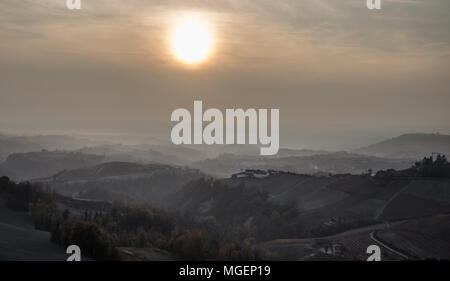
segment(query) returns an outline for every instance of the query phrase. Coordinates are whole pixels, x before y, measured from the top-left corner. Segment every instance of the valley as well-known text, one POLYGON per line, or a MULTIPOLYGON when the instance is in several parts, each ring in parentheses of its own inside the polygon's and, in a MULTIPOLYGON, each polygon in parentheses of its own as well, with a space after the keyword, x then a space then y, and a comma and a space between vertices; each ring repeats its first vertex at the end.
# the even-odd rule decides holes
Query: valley
POLYGON ((172 158, 167 147, 159 145, 101 145, 73 151, 55 151, 23 152, 10 154, 0 166, 0 171, 9 177, 1 179, 3 191, 0 195, 3 201, 1 222, 3 243, 0 248, 4 259, 39 259, 33 249, 46 252, 42 259, 61 259, 59 249, 86 231, 92 232, 94 245, 81 240, 84 248, 99 247, 96 251, 88 250, 88 257, 95 259, 148 260, 222 259, 233 260, 365 260, 367 246, 375 244, 382 248, 382 260, 396 260, 449 259, 450 179, 450 166, 444 156, 426 157, 419 161, 402 158, 388 158, 344 152, 281 149, 279 155, 262 158, 253 152, 235 153, 213 155, 178 146, 174 156, 185 159, 172 158), (31 239, 23 245, 23 255, 10 245, 17 245, 28 235, 31 239), (5 207, 17 206, 15 211, 10 210, 5 207))

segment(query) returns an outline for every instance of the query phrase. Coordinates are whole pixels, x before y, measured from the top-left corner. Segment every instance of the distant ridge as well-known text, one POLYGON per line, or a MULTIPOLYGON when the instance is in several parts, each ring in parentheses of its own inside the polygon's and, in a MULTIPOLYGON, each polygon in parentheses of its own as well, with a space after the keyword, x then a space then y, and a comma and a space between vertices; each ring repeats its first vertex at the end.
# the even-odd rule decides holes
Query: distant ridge
POLYGON ((415 134, 406 134, 371 145, 355 150, 354 152, 362 154, 381 157, 394 158, 419 159, 430 155, 434 152, 444 154, 448 156, 450 155, 450 135, 440 134, 429 134, 417 133, 415 134))

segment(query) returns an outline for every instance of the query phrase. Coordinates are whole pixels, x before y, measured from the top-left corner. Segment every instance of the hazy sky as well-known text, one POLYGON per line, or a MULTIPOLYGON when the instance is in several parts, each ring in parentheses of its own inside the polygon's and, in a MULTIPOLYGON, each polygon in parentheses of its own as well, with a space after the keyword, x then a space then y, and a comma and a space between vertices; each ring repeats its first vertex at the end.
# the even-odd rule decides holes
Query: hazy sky
POLYGON ((171 112, 179 107, 192 108, 194 99, 202 99, 205 107, 228 108, 280 108, 281 145, 304 146, 312 135, 322 135, 328 142, 332 136, 394 135, 406 132, 433 132, 450 133, 450 0, 382 0, 382 10, 367 10, 365 0, 227 0, 207 1, 163 0, 82 0, 82 10, 69 11, 64 0, 1 0, 0 5, 0 131, 15 130, 67 130, 137 132, 169 138, 171 112), (170 47, 170 32, 177 20, 185 14, 196 14, 207 20, 212 27, 215 43, 210 59, 194 68, 186 66, 174 59, 170 47))

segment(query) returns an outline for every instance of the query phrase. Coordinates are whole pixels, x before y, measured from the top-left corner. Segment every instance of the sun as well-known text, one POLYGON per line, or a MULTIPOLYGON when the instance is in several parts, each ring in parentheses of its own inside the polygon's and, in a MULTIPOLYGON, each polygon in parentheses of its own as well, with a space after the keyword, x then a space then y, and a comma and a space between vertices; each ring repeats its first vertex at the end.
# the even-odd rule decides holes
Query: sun
POLYGON ((190 64, 197 64, 204 61, 210 54, 213 41, 209 25, 207 22, 197 17, 190 16, 182 19, 173 29, 171 38, 172 50, 176 58, 185 63, 190 64))

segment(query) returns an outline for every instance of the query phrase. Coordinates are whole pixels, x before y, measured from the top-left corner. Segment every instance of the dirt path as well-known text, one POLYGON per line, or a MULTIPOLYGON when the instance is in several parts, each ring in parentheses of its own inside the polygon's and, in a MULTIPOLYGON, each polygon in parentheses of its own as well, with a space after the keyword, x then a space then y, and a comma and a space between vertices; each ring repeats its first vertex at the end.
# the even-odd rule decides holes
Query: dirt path
POLYGON ((379 220, 379 218, 383 213, 386 207, 396 198, 407 189, 408 189, 411 183, 410 181, 408 184, 407 184, 392 196, 378 211, 374 219, 377 220, 379 220))
MULTIPOLYGON (((373 231, 386 228, 387 227, 387 223, 379 223, 381 224, 377 224, 363 227, 349 230, 335 234, 326 236, 316 237, 301 238, 283 239, 278 239, 266 242, 267 243, 274 243, 278 244, 291 243, 295 243, 308 242, 312 240, 319 239, 331 239, 354 234, 364 233, 369 231, 373 231)), ((396 222, 392 224, 402 223, 400 222, 396 222)))

